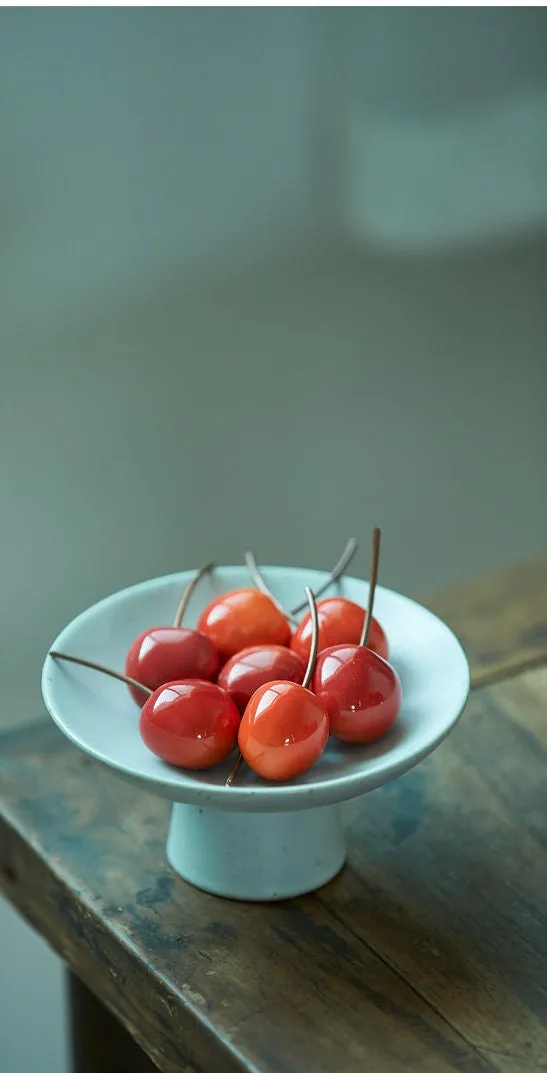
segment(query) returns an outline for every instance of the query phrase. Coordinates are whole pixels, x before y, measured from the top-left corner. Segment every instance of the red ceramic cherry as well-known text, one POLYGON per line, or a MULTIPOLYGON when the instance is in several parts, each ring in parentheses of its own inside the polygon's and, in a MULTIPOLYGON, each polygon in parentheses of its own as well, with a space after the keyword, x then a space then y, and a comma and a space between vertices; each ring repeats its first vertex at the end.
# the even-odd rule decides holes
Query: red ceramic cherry
MULTIPOLYGON (((286 680, 274 681, 259 687, 248 703, 241 721, 238 739, 239 748, 243 758, 256 773, 268 780, 283 781, 296 777, 310 768, 319 758, 327 742, 329 730, 327 713, 322 703, 308 688, 313 672, 317 649, 317 618, 311 589, 306 590, 315 627, 308 665, 302 685, 286 680)), ((228 782, 232 783, 236 772, 235 768, 228 782)))
MULTIPOLYGON (((181 627, 182 617, 195 587, 202 576, 211 569, 213 564, 209 563, 198 571, 185 590, 178 607, 173 627, 154 627, 143 631, 133 642, 127 654, 125 668, 127 675, 146 685, 153 690, 170 681, 191 678, 215 680, 221 663, 218 654, 211 640, 197 630, 181 627)), ((143 702, 142 694, 130 686, 130 692, 140 706, 143 702)))
POLYGON ((397 673, 393 667, 370 649, 354 645, 342 646, 338 645, 327 649, 319 655, 313 681, 314 691, 328 712, 331 734, 344 741, 354 743, 370 743, 383 736, 395 722, 401 706, 401 686, 397 673))
POLYGON ((246 647, 262 644, 288 645, 291 633, 289 625, 284 615, 275 605, 271 598, 253 588, 242 588, 223 594, 215 599, 204 609, 199 618, 197 627, 200 632, 209 638, 224 662, 246 647))
MULTIPOLYGON (((319 653, 331 645, 348 643, 357 645, 362 634, 367 612, 359 605, 343 597, 333 596, 321 600, 317 605, 319 625, 319 653)), ((312 624, 309 613, 304 616, 291 639, 291 647, 303 660, 307 659, 310 649, 312 624)), ((377 620, 372 619, 368 646, 387 660, 388 654, 388 645, 386 635, 377 620)))
POLYGON ((87 667, 110 676, 138 690, 146 698, 141 712, 139 727, 143 741, 152 752, 166 762, 188 769, 202 769, 210 767, 227 757, 236 745, 240 720, 239 712, 228 694, 217 685, 206 680, 175 681, 161 686, 155 691, 121 673, 94 662, 55 651, 50 651, 52 657, 87 667))
POLYGON ((305 665, 297 654, 286 647, 275 645, 263 645, 246 648, 232 657, 223 667, 217 679, 218 684, 228 692, 242 713, 245 709, 252 696, 260 686, 279 679, 302 683, 305 675, 305 665))
POLYGON ((217 685, 208 681, 196 679, 162 685, 144 703, 140 717, 139 728, 143 741, 152 752, 166 762, 187 769, 202 769, 210 767, 225 759, 233 750, 237 742, 240 719, 239 712, 229 695, 217 685))
MULTIPOLYGON (((317 660, 313 681, 314 691, 328 712, 331 734, 347 742, 358 743, 368 743, 376 740, 385 734, 395 722, 400 709, 402 696, 400 681, 396 671, 389 663, 367 646, 369 630, 365 627, 360 644, 334 645, 321 652, 317 660)), ((367 621, 373 624, 372 612, 379 557, 380 531, 375 529, 373 541, 373 552, 367 621)))

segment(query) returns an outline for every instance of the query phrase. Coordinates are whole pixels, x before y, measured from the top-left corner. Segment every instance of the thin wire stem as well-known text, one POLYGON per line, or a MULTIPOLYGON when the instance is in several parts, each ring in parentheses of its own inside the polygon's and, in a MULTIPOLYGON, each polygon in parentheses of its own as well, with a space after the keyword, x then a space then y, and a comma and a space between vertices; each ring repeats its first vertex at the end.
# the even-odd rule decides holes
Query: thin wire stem
POLYGON ((183 593, 178 606, 174 621, 174 627, 178 629, 181 625, 182 619, 190 599, 197 585, 203 576, 211 571, 215 566, 214 562, 208 562, 199 569, 188 584, 183 593))
POLYGON ((372 623, 373 607, 378 574, 380 550, 381 532, 376 526, 373 530, 371 566, 370 571, 369 591, 367 609, 362 632, 359 644, 363 647, 367 647, 370 629, 372 623))
POLYGON ((307 667, 302 684, 304 688, 309 688, 314 672, 318 649, 319 635, 319 627, 317 611, 314 595, 310 588, 306 586, 305 590, 310 612, 312 627, 311 644, 307 667))
MULTIPOLYGON (((355 538, 350 538, 339 560, 332 569, 328 578, 314 593, 315 599, 322 595, 331 585, 335 583, 344 572, 356 553, 358 545, 355 538)), ((296 615, 306 607, 306 601, 302 601, 298 606, 292 609, 292 614, 296 615)))
POLYGON ((226 780, 225 786, 229 787, 233 787, 235 783, 238 774, 243 762, 243 757, 239 750, 232 770, 226 780))
POLYGON ((290 623, 296 626, 297 620, 292 613, 287 611, 272 593, 261 574, 254 553, 248 550, 245 554, 245 563, 256 588, 270 598, 279 611, 285 616, 290 623))
POLYGON ((49 655, 54 658, 74 663, 100 672, 118 680, 141 691, 148 696, 152 696, 153 690, 132 678, 98 663, 82 658, 76 657, 56 651, 50 651, 49 655))

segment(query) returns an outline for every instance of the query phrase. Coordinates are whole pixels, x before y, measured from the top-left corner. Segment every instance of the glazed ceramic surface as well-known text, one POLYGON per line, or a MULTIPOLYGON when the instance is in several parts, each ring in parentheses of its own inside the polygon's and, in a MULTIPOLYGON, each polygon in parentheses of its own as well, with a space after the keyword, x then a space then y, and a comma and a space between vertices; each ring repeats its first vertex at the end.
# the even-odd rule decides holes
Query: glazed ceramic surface
MULTIPOLYGON (((57 725, 75 744, 128 779, 172 801, 211 806, 221 809, 264 812, 291 811, 333 804, 365 793, 405 772, 435 748, 453 726, 465 705, 469 688, 469 669, 463 650, 449 628, 423 607, 398 593, 378 587, 374 612, 387 633, 391 658, 402 680, 403 706, 397 722, 387 736, 371 746, 350 746, 331 740, 318 764, 304 775, 287 784, 268 784, 249 771, 242 771, 235 788, 224 786, 232 761, 202 772, 186 772, 167 765, 146 749, 138 733, 139 710, 124 685, 88 669, 46 658, 42 680, 45 703, 57 725)), ((51 647, 123 670, 126 652, 135 636, 146 627, 171 624, 181 593, 193 571, 147 581, 106 598, 78 616, 62 632, 51 647)), ((291 608, 301 600, 306 583, 316 589, 327 576, 321 572, 295 568, 264 567, 264 577, 283 604, 291 608)), ((203 606, 217 593, 250 584, 245 566, 219 567, 196 588, 183 624, 193 626, 203 606)), ((348 576, 330 590, 366 605, 368 583, 348 576)))

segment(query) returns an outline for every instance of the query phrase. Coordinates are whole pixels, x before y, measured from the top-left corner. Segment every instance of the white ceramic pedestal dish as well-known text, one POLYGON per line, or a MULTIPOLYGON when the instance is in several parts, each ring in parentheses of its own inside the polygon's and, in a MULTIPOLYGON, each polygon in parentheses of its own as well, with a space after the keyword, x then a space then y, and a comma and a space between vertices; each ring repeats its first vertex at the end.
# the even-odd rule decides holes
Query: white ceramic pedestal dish
MULTIPOLYGON (((72 742, 131 782, 174 803, 166 851, 172 867, 189 882, 215 894, 247 900, 275 900, 312 891, 332 878, 343 866, 346 851, 340 803, 371 791, 408 770, 434 749, 448 733, 463 710, 469 690, 469 667, 461 646, 447 626, 427 610, 402 595, 378 587, 374 612, 387 633, 391 658, 402 680, 403 704, 399 719, 388 735, 372 746, 350 746, 330 740, 320 761, 304 776, 285 784, 268 783, 243 769, 234 788, 223 785, 234 759, 204 772, 186 772, 165 764, 146 749, 138 732, 139 710, 124 685, 89 669, 46 658, 42 678, 43 697, 53 720, 72 742)), ((194 571, 151 580, 115 594, 88 609, 64 629, 51 647, 123 670, 126 652, 135 636, 144 629, 171 623, 182 591, 194 571)), ((289 608, 302 601, 306 583, 316 589, 327 578, 323 572, 283 567, 265 567, 262 573, 276 595, 289 608)), ((251 584, 245 567, 220 567, 200 582, 190 602, 184 624, 194 626, 201 608, 218 593, 251 584)), ((346 576, 332 590, 366 605, 369 583, 346 576)))

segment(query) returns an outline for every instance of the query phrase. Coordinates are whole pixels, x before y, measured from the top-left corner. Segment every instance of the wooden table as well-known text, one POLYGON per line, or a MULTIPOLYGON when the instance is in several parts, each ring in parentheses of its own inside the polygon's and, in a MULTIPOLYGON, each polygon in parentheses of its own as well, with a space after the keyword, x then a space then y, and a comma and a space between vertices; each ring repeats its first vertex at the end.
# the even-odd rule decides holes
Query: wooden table
POLYGON ((71 969, 75 1068, 81 1073, 139 1073, 153 1068, 144 1051, 164 1073, 339 1073, 429 1071, 524 1073, 547 1066, 547 870, 546 866, 547 632, 547 558, 444 592, 429 602, 461 636, 472 663, 474 690, 466 714, 446 743, 416 770, 360 801, 352 827, 349 863, 343 874, 316 894, 276 905, 249 905, 220 900, 192 889, 170 871, 163 856, 169 805, 128 786, 69 746, 49 723, 0 740, 0 882, 5 895, 50 942, 71 969))

